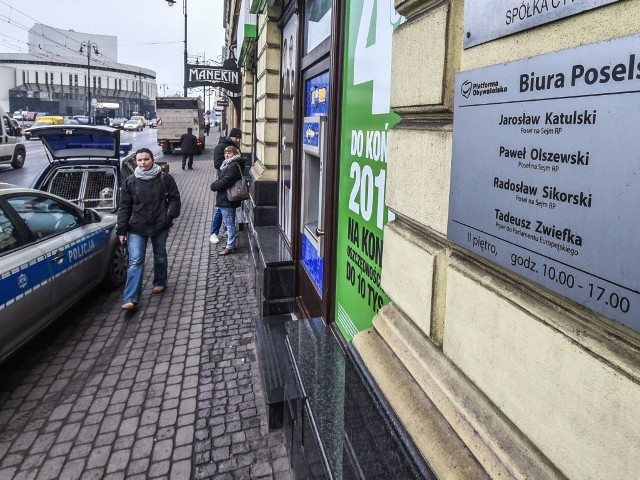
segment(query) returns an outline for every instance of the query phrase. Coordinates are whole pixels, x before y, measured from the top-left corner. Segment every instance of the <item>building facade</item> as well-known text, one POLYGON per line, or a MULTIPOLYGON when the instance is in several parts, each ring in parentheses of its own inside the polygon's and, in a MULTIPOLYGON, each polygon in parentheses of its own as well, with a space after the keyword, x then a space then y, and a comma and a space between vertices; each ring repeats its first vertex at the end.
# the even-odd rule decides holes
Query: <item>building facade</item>
POLYGON ((36 23, 29 31, 29 53, 0 54, 0 81, 0 92, 5 92, 6 97, 0 97, 3 107, 9 111, 34 111, 66 116, 77 115, 90 115, 100 120, 105 117, 126 116, 140 114, 151 118, 155 110, 155 99, 157 92, 155 71, 136 66, 117 63, 117 37, 82 33, 57 29, 36 23))
POLYGON ((640 421, 640 281, 633 250, 640 227, 629 207, 640 200, 640 175, 633 131, 621 125, 636 125, 640 71, 640 4, 630 1, 548 2, 313 0, 227 2, 224 9, 228 46, 235 45, 244 80, 238 125, 243 129, 243 152, 251 156, 252 199, 247 204, 248 232, 262 317, 255 322, 271 427, 285 429, 293 467, 298 478, 516 478, 628 479, 639 471, 640 421), (240 15, 247 7, 255 16, 255 29, 245 29, 240 15))

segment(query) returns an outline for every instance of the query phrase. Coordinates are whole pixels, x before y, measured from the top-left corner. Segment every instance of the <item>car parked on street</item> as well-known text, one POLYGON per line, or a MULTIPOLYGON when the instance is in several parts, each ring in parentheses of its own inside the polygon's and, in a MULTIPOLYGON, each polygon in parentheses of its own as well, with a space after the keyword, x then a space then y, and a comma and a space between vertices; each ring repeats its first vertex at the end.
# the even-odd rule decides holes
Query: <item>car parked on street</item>
POLYGON ((156 118, 149 120, 149 127, 152 128, 156 128, 157 126, 157 120, 156 118))
POLYGON ((143 126, 140 122, 139 120, 131 119, 124 123, 123 128, 123 130, 128 131, 141 131, 143 130, 143 126))
POLYGON ((119 243, 115 233, 116 216, 112 215, 101 215, 93 209, 82 208, 55 195, 39 190, 19 187, 8 184, 0 184, 0 362, 7 358, 98 284, 104 281, 113 287, 122 285, 126 278, 127 258, 126 248, 119 243))

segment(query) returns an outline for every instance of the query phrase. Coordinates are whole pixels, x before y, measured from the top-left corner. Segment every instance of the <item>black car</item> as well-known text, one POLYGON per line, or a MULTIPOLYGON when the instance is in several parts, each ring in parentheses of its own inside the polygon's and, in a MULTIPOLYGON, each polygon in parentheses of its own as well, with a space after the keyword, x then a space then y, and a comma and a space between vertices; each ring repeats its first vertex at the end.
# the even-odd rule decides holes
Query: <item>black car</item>
POLYGON ((110 123, 110 126, 116 128, 123 129, 125 123, 129 120, 125 117, 117 117, 113 119, 112 119, 110 123))

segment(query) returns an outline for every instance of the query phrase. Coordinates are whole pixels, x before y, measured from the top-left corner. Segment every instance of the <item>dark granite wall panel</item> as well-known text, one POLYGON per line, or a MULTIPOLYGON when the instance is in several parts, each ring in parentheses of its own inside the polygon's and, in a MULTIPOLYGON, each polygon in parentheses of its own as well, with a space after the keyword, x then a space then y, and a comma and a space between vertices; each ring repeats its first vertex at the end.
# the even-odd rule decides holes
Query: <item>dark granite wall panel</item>
MULTIPOLYGON (((436 479, 433 475, 424 465, 416 466, 408 454, 406 446, 393 428, 388 416, 379 402, 374 401, 371 390, 367 385, 365 379, 359 373, 353 361, 346 361, 345 422, 345 435, 348 439, 355 465, 350 467, 361 471, 365 479, 436 479)), ((410 442, 408 437, 403 441, 410 442)))
POLYGON ((269 226, 277 224, 277 206, 260 206, 256 205, 253 210, 253 224, 256 226, 269 226))
POLYGON ((251 194, 254 204, 262 206, 277 206, 277 182, 273 181, 258 181, 251 185, 252 189, 251 194))
POLYGON ((294 303, 293 299, 279 299, 277 300, 266 300, 262 302, 262 315, 267 316, 289 314, 294 311, 294 303))
POLYGON ((306 394, 304 405, 308 413, 302 416, 302 427, 303 457, 307 464, 307 474, 316 473, 324 455, 330 471, 325 471, 326 477, 347 480, 418 480, 435 478, 390 410, 358 362, 358 358, 350 346, 346 346, 347 356, 329 327, 325 326, 322 319, 305 319, 286 323, 287 342, 301 388, 306 394))
POLYGON ((293 265, 288 265, 286 266, 280 266, 266 269, 264 276, 264 297, 267 299, 274 299, 291 298, 294 294, 294 269, 293 265))

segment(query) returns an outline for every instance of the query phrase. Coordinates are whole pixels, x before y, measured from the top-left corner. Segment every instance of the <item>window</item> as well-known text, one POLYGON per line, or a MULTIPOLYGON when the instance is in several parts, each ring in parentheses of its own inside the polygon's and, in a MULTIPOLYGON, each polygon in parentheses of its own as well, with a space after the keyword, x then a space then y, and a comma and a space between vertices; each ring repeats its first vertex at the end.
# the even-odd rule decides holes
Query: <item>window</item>
POLYGON ((72 86, 73 84, 73 75, 71 74, 69 74, 69 86, 72 86))
POLYGON ((17 136, 13 125, 8 116, 3 116, 2 119, 2 123, 3 121, 5 131, 7 132, 9 136, 17 136))
POLYGON ((75 74, 74 79, 74 83, 75 87, 78 87, 78 76, 79 75, 75 74))
POLYGON ((35 73, 35 83, 38 84, 39 82, 39 75, 37 71, 35 73))
POLYGON ((296 71, 298 19, 297 15, 293 15, 282 31, 281 68, 281 106, 280 129, 280 154, 278 182, 278 193, 279 197, 278 208, 278 223, 287 240, 292 241, 292 217, 293 185, 292 181, 294 165, 293 156, 294 146, 294 103, 296 71))
POLYGON ((49 83, 49 76, 48 72, 45 72, 45 84, 48 85, 49 83))
POLYGON ((304 51, 306 55, 311 51, 330 35, 331 31, 331 16, 332 11, 331 4, 331 0, 305 0, 305 47, 304 51))
POLYGON ((78 216, 76 211, 63 204, 51 198, 34 195, 25 195, 8 198, 8 202, 16 211, 37 238, 47 238, 64 232, 83 224, 83 220, 78 216))
POLYGON ((27 78, 26 71, 22 71, 22 78, 23 84, 26 84, 27 82, 27 78))
POLYGON ((15 226, 7 216, 4 210, 0 206, 0 255, 13 250, 19 246, 19 242, 16 234, 16 230, 15 226))

